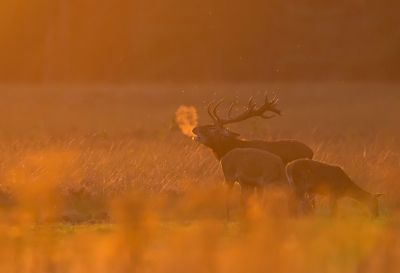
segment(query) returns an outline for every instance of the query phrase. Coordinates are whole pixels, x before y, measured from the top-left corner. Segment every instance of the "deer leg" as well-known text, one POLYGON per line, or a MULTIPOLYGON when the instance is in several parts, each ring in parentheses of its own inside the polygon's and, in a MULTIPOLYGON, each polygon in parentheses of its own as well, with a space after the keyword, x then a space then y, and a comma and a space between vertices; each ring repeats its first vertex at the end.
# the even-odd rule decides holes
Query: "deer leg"
POLYGON ((313 209, 313 215, 315 212, 315 201, 316 203, 315 199, 316 195, 315 193, 308 193, 308 198, 309 202, 311 205, 313 209))
POLYGON ((226 197, 227 215, 227 221, 230 221, 230 216, 229 212, 230 202, 231 193, 233 188, 233 183, 229 184, 228 185, 226 197))
POLYGON ((300 199, 296 193, 292 193, 289 198, 288 201, 288 205, 289 215, 294 218, 297 218, 298 216, 298 215, 297 211, 300 203, 300 199))
POLYGON ((264 187, 262 186, 258 186, 256 187, 257 191, 258 201, 261 207, 264 208, 264 187))
POLYGON ((330 195, 329 202, 330 209, 330 213, 332 218, 336 218, 337 214, 337 197, 334 195, 330 195))
POLYGON ((246 211, 247 211, 248 206, 248 202, 251 191, 253 188, 247 185, 241 184, 241 195, 240 200, 241 204, 246 211))

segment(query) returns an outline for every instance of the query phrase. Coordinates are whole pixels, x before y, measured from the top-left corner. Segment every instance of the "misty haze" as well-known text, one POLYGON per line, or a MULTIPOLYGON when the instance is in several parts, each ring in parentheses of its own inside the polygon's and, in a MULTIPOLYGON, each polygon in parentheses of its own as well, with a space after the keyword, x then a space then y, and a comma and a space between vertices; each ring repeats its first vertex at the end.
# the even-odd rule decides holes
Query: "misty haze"
POLYGON ((400 129, 399 124, 400 106, 400 2, 391 0, 309 1, 214 1, 62 0, 44 1, 0 0, 0 272, 230 272, 336 272, 340 273, 399 272, 400 234, 400 129))

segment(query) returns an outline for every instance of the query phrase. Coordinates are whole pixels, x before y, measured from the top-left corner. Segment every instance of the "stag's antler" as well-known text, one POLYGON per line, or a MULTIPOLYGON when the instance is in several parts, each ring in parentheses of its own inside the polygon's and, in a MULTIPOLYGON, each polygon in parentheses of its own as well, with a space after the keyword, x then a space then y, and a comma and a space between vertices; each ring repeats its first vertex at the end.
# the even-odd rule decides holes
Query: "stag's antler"
POLYGON ((255 116, 258 116, 262 118, 267 119, 274 117, 275 115, 270 116, 266 116, 265 113, 266 111, 270 111, 282 116, 282 110, 276 109, 276 105, 279 100, 275 97, 270 101, 268 100, 267 91, 265 94, 265 99, 264 104, 260 107, 256 109, 256 102, 253 101, 253 97, 250 98, 247 110, 241 114, 233 118, 231 116, 231 112, 234 104, 233 102, 228 111, 228 119, 223 119, 218 116, 216 110, 221 103, 224 99, 222 99, 215 105, 213 109, 213 113, 211 113, 210 109, 212 102, 208 105, 208 112, 211 117, 216 125, 223 126, 223 125, 237 122, 242 121, 255 116))

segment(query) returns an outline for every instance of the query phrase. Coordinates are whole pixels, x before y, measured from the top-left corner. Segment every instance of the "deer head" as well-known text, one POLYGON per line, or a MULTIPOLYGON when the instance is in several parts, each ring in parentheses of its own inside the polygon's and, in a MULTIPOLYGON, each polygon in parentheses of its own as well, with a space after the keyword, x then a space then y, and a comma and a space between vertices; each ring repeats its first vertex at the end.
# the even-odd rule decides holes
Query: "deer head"
POLYGON ((270 102, 268 99, 267 93, 266 91, 265 96, 264 104, 260 107, 256 107, 256 102, 253 101, 253 97, 251 97, 248 104, 248 108, 242 113, 235 117, 231 117, 231 112, 234 104, 233 102, 228 111, 228 115, 226 119, 220 118, 217 114, 217 109, 224 99, 222 99, 216 103, 212 111, 211 110, 212 101, 207 107, 208 113, 212 119, 214 124, 210 125, 204 125, 195 127, 192 131, 195 135, 193 139, 209 147, 214 148, 216 144, 222 141, 229 141, 229 139, 233 139, 239 136, 240 134, 233 132, 228 129, 224 127, 224 125, 239 122, 248 119, 252 117, 258 116, 264 119, 268 119, 274 117, 274 115, 270 116, 265 115, 265 111, 270 111, 282 116, 282 111, 275 108, 278 100, 275 96, 270 102))

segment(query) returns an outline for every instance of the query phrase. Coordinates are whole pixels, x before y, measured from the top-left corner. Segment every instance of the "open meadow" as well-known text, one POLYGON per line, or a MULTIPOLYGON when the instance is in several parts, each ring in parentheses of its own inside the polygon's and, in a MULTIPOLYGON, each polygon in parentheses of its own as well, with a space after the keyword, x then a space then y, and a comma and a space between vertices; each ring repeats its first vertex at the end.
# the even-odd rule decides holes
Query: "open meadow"
POLYGON ((400 236, 400 85, 386 83, 276 83, 272 84, 229 84, 99 85, 56 85, 52 86, 0 85, 0 272, 279 272, 400 272, 400 236), (240 186, 235 186, 233 194, 232 221, 226 222, 225 193, 226 187, 220 165, 209 149, 182 133, 175 120, 175 114, 180 105, 193 106, 197 111, 199 125, 212 123, 206 108, 209 102, 227 97, 219 109, 219 115, 225 116, 231 102, 237 101, 235 113, 243 112, 252 94, 261 104, 265 90, 279 98, 278 108, 286 114, 268 120, 253 118, 230 126, 241 138, 269 140, 297 139, 313 148, 315 159, 329 164, 340 165, 355 182, 372 193, 384 193, 380 200, 380 218, 371 220, 365 207, 357 202, 346 198, 339 201, 338 219, 329 218, 328 198, 317 196, 315 217, 295 220, 288 217, 286 197, 274 189, 267 193, 268 205, 265 211, 254 209, 245 214, 239 202, 240 186))

